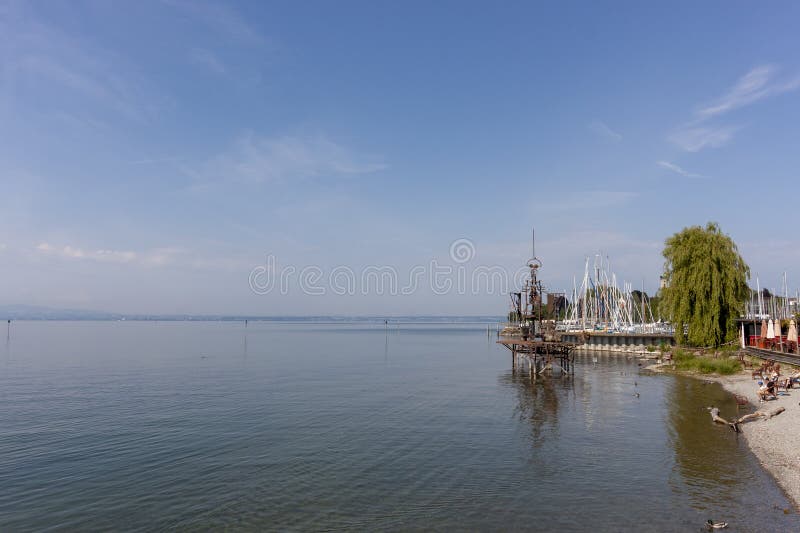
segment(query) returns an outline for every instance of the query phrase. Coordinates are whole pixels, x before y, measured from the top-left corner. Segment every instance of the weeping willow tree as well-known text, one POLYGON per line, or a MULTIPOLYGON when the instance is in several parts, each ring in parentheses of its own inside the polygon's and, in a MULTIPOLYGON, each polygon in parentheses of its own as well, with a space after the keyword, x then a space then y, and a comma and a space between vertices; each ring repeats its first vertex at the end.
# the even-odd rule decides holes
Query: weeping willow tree
POLYGON ((736 245, 730 237, 724 234, 716 223, 708 223, 705 228, 694 226, 686 228, 667 239, 663 253, 665 260, 664 272, 666 286, 662 293, 661 310, 672 322, 675 327, 675 339, 680 344, 686 343, 696 346, 717 346, 727 341, 735 339, 737 334, 735 319, 742 311, 749 292, 747 284, 750 274, 749 268, 739 254, 736 245), (688 337, 684 332, 688 328, 688 337))

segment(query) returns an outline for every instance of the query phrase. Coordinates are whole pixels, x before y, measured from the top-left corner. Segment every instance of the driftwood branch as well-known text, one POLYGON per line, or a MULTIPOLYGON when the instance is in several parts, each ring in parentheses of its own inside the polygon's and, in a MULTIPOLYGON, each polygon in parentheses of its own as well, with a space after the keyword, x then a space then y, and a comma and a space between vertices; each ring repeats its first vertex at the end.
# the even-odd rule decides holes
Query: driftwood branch
POLYGON ((769 419, 780 414, 786 410, 783 406, 770 411, 758 411, 754 413, 745 415, 732 421, 728 421, 720 416, 720 410, 714 406, 708 407, 712 420, 715 423, 724 424, 728 426, 734 431, 738 433, 740 424, 749 421, 760 419, 768 420, 769 419))
POLYGON ((720 411, 717 407, 712 407, 708 408, 710 412, 711 416, 713 422, 727 425, 734 431, 738 433, 739 432, 738 423, 736 422, 731 422, 723 418, 719 415, 720 411))
POLYGON ((758 411, 754 413, 743 416, 736 420, 736 424, 740 424, 744 422, 761 418, 765 420, 771 419, 771 418, 780 414, 785 411, 785 407, 779 407, 775 409, 770 411, 758 411))
POLYGON ((720 410, 715 407, 710 407, 709 409, 711 416, 713 422, 723 424, 730 425, 733 424, 720 416, 719 417, 720 410))

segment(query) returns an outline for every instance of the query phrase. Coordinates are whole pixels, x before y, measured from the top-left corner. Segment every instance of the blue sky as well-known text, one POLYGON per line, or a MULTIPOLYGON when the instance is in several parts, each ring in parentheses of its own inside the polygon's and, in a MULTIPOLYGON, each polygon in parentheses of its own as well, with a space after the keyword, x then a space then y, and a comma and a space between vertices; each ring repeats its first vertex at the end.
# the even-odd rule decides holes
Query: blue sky
POLYGON ((488 291, 439 294, 423 281, 419 289, 396 295, 358 289, 355 294, 305 294, 295 278, 286 290, 257 295, 251 288, 252 273, 272 255, 277 268, 316 266, 327 281, 338 266, 352 269, 358 281, 365 267, 392 268, 403 281, 415 266, 448 265, 453 269, 489 266, 515 271, 530 255, 530 227, 535 226, 545 282, 553 290, 569 290, 588 256, 607 255, 617 276, 651 292, 657 287, 664 238, 688 225, 717 221, 734 239, 762 285, 777 289, 784 270, 792 291, 800 281, 796 236, 800 125, 800 66, 796 28, 800 7, 794 2, 552 2, 548 3, 404 2, 55 2, 0 2, 0 302, 144 313, 330 314, 501 314, 507 310, 506 296, 488 291), (470 261, 460 264, 450 257, 451 242, 469 239, 470 261))

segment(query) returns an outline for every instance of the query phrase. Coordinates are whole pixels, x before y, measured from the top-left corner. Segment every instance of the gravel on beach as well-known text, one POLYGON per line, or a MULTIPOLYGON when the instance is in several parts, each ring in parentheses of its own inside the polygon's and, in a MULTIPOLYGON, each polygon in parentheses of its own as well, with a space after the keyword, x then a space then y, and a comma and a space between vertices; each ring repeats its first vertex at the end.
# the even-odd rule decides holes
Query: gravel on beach
POLYGON ((771 400, 761 403, 757 395, 758 386, 756 380, 752 379, 750 371, 735 375, 712 378, 730 392, 746 398, 757 410, 772 411, 782 406, 786 410, 779 415, 767 420, 763 419, 741 423, 741 432, 750 448, 765 468, 777 481, 793 502, 796 508, 800 510, 800 404, 800 388, 789 389, 788 393, 780 392, 776 400, 771 400))

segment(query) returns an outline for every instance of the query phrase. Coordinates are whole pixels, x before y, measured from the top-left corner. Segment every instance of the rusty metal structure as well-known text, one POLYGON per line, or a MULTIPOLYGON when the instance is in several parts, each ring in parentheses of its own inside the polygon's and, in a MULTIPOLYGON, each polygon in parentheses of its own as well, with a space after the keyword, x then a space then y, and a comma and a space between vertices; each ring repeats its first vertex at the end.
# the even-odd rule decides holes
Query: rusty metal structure
POLYGON ((529 277, 524 283, 521 291, 510 293, 512 309, 509 318, 510 323, 502 332, 498 341, 512 352, 512 367, 515 372, 518 366, 528 367, 532 378, 552 368, 554 363, 560 367, 563 374, 569 375, 572 370, 574 359, 573 351, 575 344, 561 341, 561 334, 557 332, 555 320, 546 320, 543 311, 543 303, 544 287, 539 277, 539 270, 543 263, 535 256, 535 232, 534 234, 533 257, 526 262, 530 272, 529 277))
POLYGON ((542 312, 542 297, 544 290, 542 283, 538 278, 538 270, 542 265, 541 261, 534 256, 526 263, 530 270, 529 278, 524 282, 524 286, 521 292, 514 292, 510 293, 513 308, 520 323, 527 323, 534 327, 541 322, 542 312))

